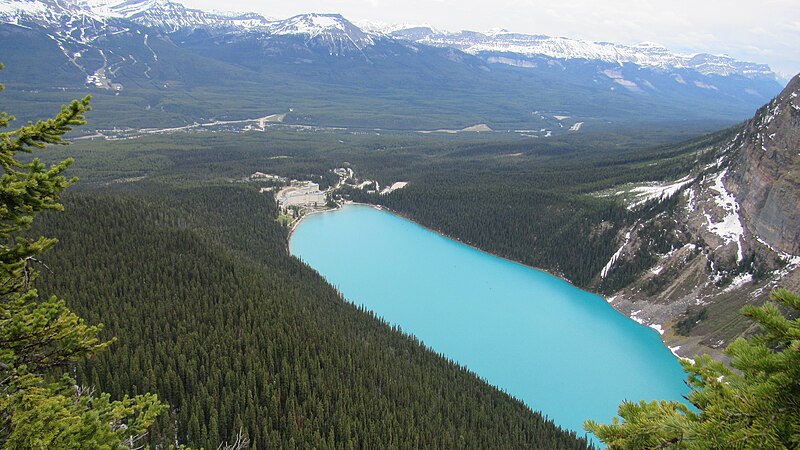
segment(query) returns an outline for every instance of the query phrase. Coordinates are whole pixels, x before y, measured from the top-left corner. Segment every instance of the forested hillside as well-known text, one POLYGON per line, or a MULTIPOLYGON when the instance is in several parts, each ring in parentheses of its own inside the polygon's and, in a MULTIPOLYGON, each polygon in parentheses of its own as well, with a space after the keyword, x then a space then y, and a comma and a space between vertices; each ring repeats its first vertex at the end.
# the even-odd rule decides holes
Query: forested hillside
POLYGON ((500 143, 466 146, 435 159, 430 158, 408 161, 405 168, 372 169, 378 173, 391 171, 394 176, 414 180, 409 187, 387 195, 371 194, 355 189, 341 189, 342 198, 386 206, 426 226, 487 251, 563 276, 578 286, 610 290, 612 283, 629 283, 638 268, 632 268, 630 273, 617 272, 613 279, 600 286, 594 285, 598 274, 617 248, 619 232, 639 220, 650 218, 662 212, 668 205, 662 204, 630 211, 622 201, 596 194, 608 188, 646 181, 679 178, 693 167, 707 162, 714 155, 703 150, 731 131, 724 131, 675 145, 647 148, 635 144, 615 145, 615 137, 597 136, 593 144, 566 140, 549 143, 530 142, 500 143))
POLYGON ((490 252, 559 274, 581 287, 592 287, 608 292, 631 281, 639 268, 617 271, 599 287, 591 284, 618 247, 619 233, 640 218, 652 217, 664 209, 630 212, 619 199, 595 195, 601 191, 626 184, 673 180, 714 158, 708 147, 732 134, 729 130, 683 142, 675 142, 702 133, 702 129, 676 125, 668 129, 620 129, 613 133, 595 133, 588 139, 576 135, 543 140, 523 139, 503 134, 440 136, 393 133, 285 132, 226 134, 187 134, 145 137, 131 141, 79 142, 80 152, 65 153, 79 158, 71 170, 84 180, 77 189, 105 187, 109 182, 121 189, 128 178, 166 179, 178 185, 188 179, 200 182, 240 179, 256 171, 318 182, 323 190, 338 179, 330 170, 345 165, 353 169, 358 179, 374 179, 384 186, 397 181, 409 181, 410 185, 389 195, 370 194, 363 190, 341 190, 346 199, 384 205, 426 226, 490 252))
POLYGON ((211 449, 243 430, 255 448, 587 448, 587 442, 561 430, 521 403, 482 382, 468 371, 434 354, 410 337, 342 300, 335 290, 310 269, 286 253, 286 230, 276 223, 273 199, 245 186, 185 188, 146 185, 132 193, 80 193, 66 198, 66 213, 46 215, 36 231, 59 238, 60 243, 44 260, 52 271, 39 280, 43 293, 60 292, 73 309, 92 323, 104 322, 106 336, 119 338, 112 351, 76 368, 79 381, 121 396, 125 393, 154 392, 173 406, 150 435, 151 443, 167 445, 175 440, 211 449))

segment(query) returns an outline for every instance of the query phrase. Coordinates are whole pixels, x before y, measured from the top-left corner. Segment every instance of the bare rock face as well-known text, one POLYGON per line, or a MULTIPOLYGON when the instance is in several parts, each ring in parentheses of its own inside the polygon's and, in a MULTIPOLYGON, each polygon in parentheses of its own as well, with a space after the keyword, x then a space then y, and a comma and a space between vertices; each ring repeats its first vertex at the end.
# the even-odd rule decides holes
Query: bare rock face
POLYGON ((747 228, 755 235, 782 252, 795 255, 800 254, 800 75, 794 77, 782 93, 771 102, 759 110, 755 118, 747 124, 742 134, 738 157, 733 166, 731 189, 739 200, 747 228))

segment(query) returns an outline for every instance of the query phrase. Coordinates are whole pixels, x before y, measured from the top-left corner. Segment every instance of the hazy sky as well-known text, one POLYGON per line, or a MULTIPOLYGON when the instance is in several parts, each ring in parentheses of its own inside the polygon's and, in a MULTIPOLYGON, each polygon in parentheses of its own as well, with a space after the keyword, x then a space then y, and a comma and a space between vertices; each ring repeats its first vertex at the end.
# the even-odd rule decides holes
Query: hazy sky
POLYGON ((493 28, 504 28, 517 32, 633 44, 645 41, 657 42, 677 52, 727 54, 743 60, 765 63, 788 77, 800 72, 800 0, 547 0, 460 0, 342 0, 336 1, 314 0, 290 0, 276 1, 240 0, 234 3, 217 0, 176 0, 186 5, 202 9, 232 10, 257 12, 268 17, 283 18, 306 12, 340 13, 352 21, 366 20, 388 23, 426 24, 450 31, 465 29, 483 31, 493 28))

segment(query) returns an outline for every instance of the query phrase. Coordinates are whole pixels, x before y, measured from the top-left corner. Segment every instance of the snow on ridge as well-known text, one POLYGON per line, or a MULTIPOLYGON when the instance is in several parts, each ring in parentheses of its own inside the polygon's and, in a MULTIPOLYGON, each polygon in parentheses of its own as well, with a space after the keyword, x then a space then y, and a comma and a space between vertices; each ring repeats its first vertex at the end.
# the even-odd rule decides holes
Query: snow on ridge
POLYGON ((122 17, 126 18, 144 11, 154 6, 159 0, 130 1, 120 0, 84 0, 78 4, 83 6, 95 15, 108 18, 113 17, 122 17))
POLYGON ((346 27, 344 20, 341 16, 333 15, 303 14, 281 21, 275 23, 270 26, 270 32, 273 34, 308 34, 314 36, 326 31, 336 30, 341 31, 346 31, 346 27))
POLYGON ((543 55, 556 58, 573 59, 595 59, 622 64, 628 62, 649 66, 674 67, 682 67, 681 59, 674 55, 670 55, 665 48, 650 47, 646 49, 608 43, 590 42, 558 37, 535 37, 506 33, 495 34, 482 42, 477 42, 464 49, 468 53, 475 53, 491 51, 497 51, 517 53, 529 56, 543 55))
POLYGON ((139 14, 147 10, 152 7, 155 2, 143 2, 136 4, 128 4, 124 3, 117 6, 119 7, 112 8, 109 15, 112 15, 122 17, 130 17, 134 15, 139 14))
POLYGON ((298 20, 291 20, 289 24, 287 24, 287 31, 291 30, 292 32, 312 34, 330 29, 334 29, 344 31, 345 27, 343 23, 335 17, 311 15, 298 20), (288 27, 295 27, 292 29, 288 27))
POLYGON ((681 54, 672 52, 660 44, 648 42, 632 45, 587 41, 562 37, 555 37, 514 33, 507 30, 491 30, 485 33, 462 31, 457 33, 435 32, 415 41, 434 46, 453 47, 471 54, 486 52, 504 52, 515 53, 530 57, 543 56, 560 59, 579 59, 598 60, 619 64, 631 63, 643 66, 664 69, 692 69, 704 75, 738 75, 750 78, 765 76, 775 78, 776 75, 768 65, 739 61, 727 55, 697 54, 681 54))
POLYGON ((416 24, 412 23, 394 24, 378 21, 360 20, 351 22, 365 32, 384 35, 389 35, 394 32, 399 31, 417 28, 423 28, 428 29, 438 34, 444 32, 438 30, 429 24, 423 23, 416 24))
POLYGON ((306 35, 311 38, 322 37, 328 39, 349 41, 358 49, 375 44, 372 34, 366 33, 338 14, 303 14, 281 21, 270 24, 267 28, 268 32, 275 35, 306 35))
POLYGON ((705 214, 708 223, 706 228, 711 232, 717 235, 727 244, 736 242, 738 247, 737 256, 737 262, 741 262, 743 258, 742 238, 744 234, 744 229, 741 222, 739 214, 739 205, 735 197, 732 193, 728 192, 723 183, 723 179, 729 169, 726 168, 714 179, 714 185, 710 188, 719 194, 714 198, 717 205, 723 209, 726 213, 725 218, 720 222, 714 223, 708 213, 705 214))
POLYGON ((767 247, 773 252, 777 254, 788 266, 800 266, 800 255, 794 255, 780 251, 774 247, 764 239, 756 235, 756 240, 767 247))
POLYGON ((29 1, 11 0, 0 2, 0 14, 14 15, 21 12, 33 15, 47 13, 47 8, 43 3, 36 1, 29 1))
POLYGON ((759 236, 755 236, 756 240, 767 247, 778 255, 784 263, 784 267, 778 269, 772 272, 771 281, 753 292, 751 295, 754 299, 763 294, 764 291, 776 286, 787 275, 800 267, 800 255, 794 255, 783 252, 775 248, 765 240, 759 236))
POLYGON ((686 177, 668 184, 655 184, 635 187, 630 191, 636 193, 635 201, 628 206, 629 210, 653 200, 657 199, 661 201, 666 200, 672 197, 683 187, 695 181, 695 178, 688 174, 686 177))
POLYGON ((159 27, 174 30, 184 27, 200 25, 234 27, 246 30, 264 26, 270 22, 255 13, 240 13, 229 15, 187 8, 183 4, 166 0, 72 0, 68 2, 53 2, 14 0, 0 0, 0 20, 17 24, 21 19, 32 20, 58 28, 64 17, 71 23, 89 18, 101 24, 107 24, 110 19, 127 19, 144 26, 159 27))

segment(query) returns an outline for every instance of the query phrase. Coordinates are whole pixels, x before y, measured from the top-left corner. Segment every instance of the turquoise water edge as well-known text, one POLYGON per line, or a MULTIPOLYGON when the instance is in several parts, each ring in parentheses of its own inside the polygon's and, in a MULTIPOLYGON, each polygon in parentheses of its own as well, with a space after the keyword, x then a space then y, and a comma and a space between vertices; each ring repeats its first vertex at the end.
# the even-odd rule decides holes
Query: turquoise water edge
POLYGON ((301 222, 290 240, 290 251, 318 271, 349 300, 368 309, 423 341, 427 346, 465 366, 489 382, 516 397, 561 425, 583 434, 582 423, 589 418, 608 423, 622 400, 680 399, 687 391, 684 374, 677 359, 662 343, 657 332, 635 322, 614 310, 602 297, 583 291, 552 275, 489 254, 444 237, 389 212, 362 205, 349 205, 334 211, 312 215, 301 222))

